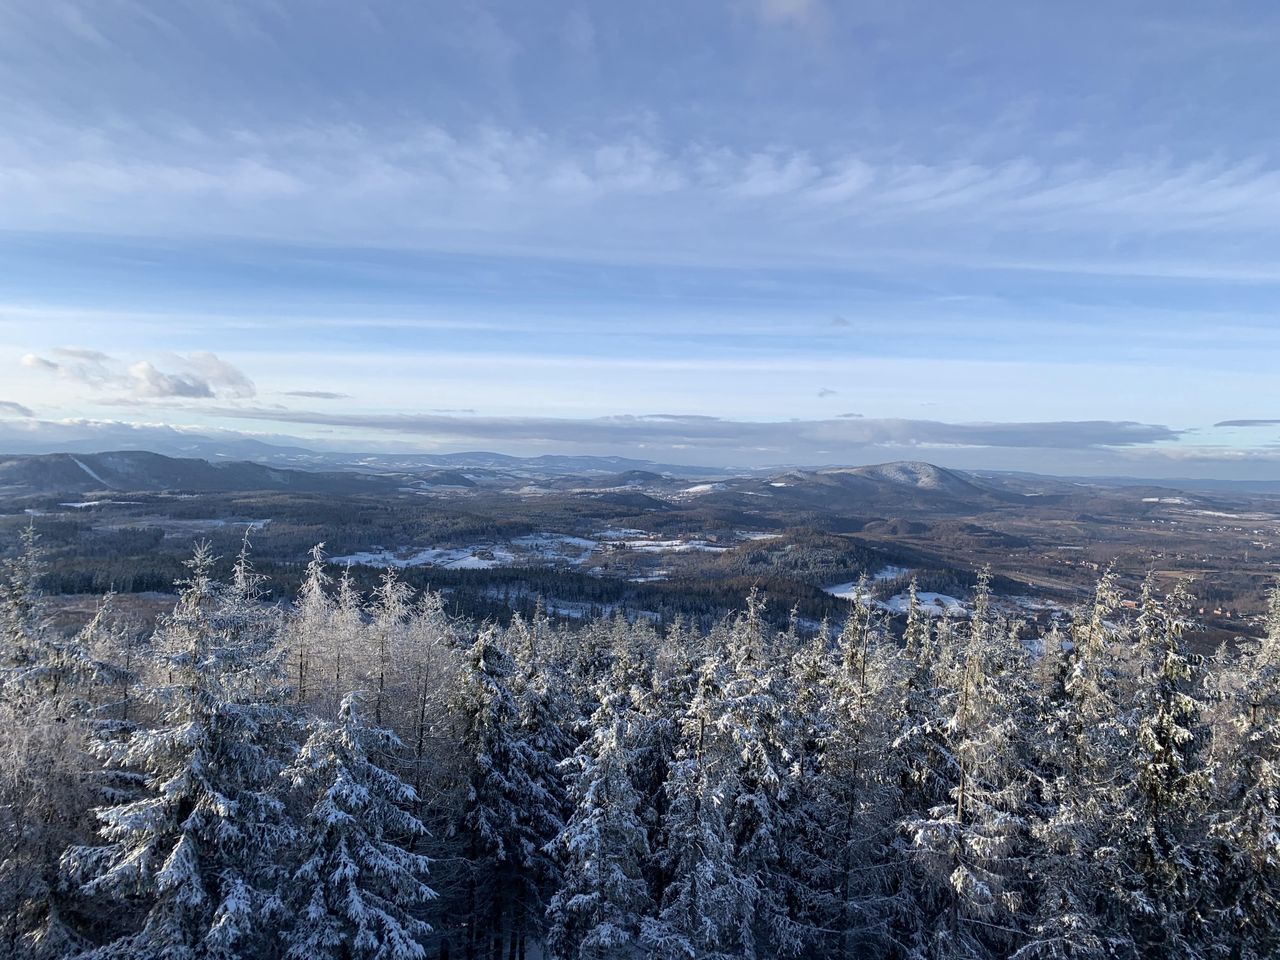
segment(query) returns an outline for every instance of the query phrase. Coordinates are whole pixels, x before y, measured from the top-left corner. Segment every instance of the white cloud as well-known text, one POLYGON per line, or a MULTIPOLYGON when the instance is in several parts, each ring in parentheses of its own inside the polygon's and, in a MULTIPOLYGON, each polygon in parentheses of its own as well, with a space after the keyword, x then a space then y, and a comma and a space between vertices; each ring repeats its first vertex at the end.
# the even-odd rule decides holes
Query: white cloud
POLYGON ((99 393, 116 395, 116 399, 248 399, 256 394, 255 386, 243 372, 212 352, 196 352, 186 355, 173 354, 165 358, 170 370, 162 370, 146 359, 128 363, 100 351, 90 349, 59 347, 49 351, 56 359, 28 353, 20 361, 25 367, 54 374, 65 380, 80 383, 99 393))
POLYGON ((1013 261, 1064 249, 1095 250, 1099 230, 1111 238, 1252 235, 1275 238, 1280 217, 1280 167, 1251 157, 1179 162, 1161 157, 1049 162, 1024 155, 979 160, 964 156, 920 162, 899 155, 786 145, 757 148, 669 138, 642 132, 565 138, 530 128, 483 126, 462 131, 429 124, 378 126, 305 124, 288 127, 170 128, 121 124, 91 131, 45 121, 0 143, 0 229, 192 235, 234 234, 300 242, 377 242, 395 245, 546 253, 661 257, 826 259, 893 248, 940 252, 964 260, 985 247, 958 238, 1005 233, 1042 238, 1044 247, 1011 242, 1005 249, 1013 261))

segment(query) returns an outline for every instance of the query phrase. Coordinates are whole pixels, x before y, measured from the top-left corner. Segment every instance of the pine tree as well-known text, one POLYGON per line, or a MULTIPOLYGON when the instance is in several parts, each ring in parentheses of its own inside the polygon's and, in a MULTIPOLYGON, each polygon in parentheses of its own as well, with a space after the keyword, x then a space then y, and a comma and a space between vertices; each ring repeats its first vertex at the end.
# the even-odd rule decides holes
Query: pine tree
MULTIPOLYGON (((864 581, 855 592, 851 614, 836 642, 837 661, 828 680, 830 728, 821 745, 821 781, 826 794, 829 830, 827 846, 833 869, 835 909, 832 925, 838 932, 836 955, 846 958, 886 949, 886 929, 890 913, 885 895, 891 861, 899 855, 894 849, 896 785, 888 775, 892 714, 885 709, 899 669, 895 648, 870 601, 870 592, 864 581)), ((913 642, 919 643, 917 622, 911 624, 913 642)))
POLYGON ((1217 842, 1220 888, 1215 899, 1218 913, 1215 923, 1221 942, 1244 960, 1260 960, 1280 954, 1280 585, 1270 590, 1264 637, 1246 648, 1237 669, 1243 681, 1233 698, 1236 711, 1234 722, 1240 736, 1229 758, 1222 810, 1212 829, 1217 842))
POLYGON ((550 846, 558 853, 562 864, 562 880, 549 905, 550 930, 548 944, 553 956, 589 960, 640 955, 639 936, 650 907, 650 893, 644 876, 650 854, 648 833, 640 816, 641 800, 632 780, 637 739, 644 720, 632 704, 630 690, 616 690, 610 680, 597 686, 600 704, 590 721, 591 734, 564 764, 569 774, 569 797, 574 809, 568 822, 550 846))
POLYGON ((94 700, 107 684, 120 681, 124 675, 97 656, 101 648, 111 645, 119 632, 112 619, 110 597, 103 600, 91 621, 70 637, 51 628, 39 582, 45 564, 36 534, 29 526, 21 538, 19 554, 0 567, 0 609, 5 610, 4 661, 0 670, 0 860, 0 957, 39 958, 61 956, 82 944, 68 919, 71 904, 60 878, 59 859, 67 846, 87 840, 84 826, 94 797, 91 789, 96 767, 86 747, 89 731, 102 727, 94 700))
POLYGON ((1206 847, 1207 813, 1212 779, 1205 759, 1209 734, 1202 715, 1203 660, 1183 650, 1191 600, 1181 584, 1161 602, 1156 600, 1151 576, 1144 585, 1138 624, 1138 641, 1144 664, 1138 681, 1130 747, 1132 776, 1118 809, 1112 842, 1117 852, 1111 864, 1113 888, 1127 909, 1129 924, 1139 955, 1203 956, 1203 928, 1210 918, 1204 894, 1214 887, 1213 869, 1206 847))
POLYGON ((318 664, 324 639, 329 635, 334 612, 334 604, 327 592, 332 579, 325 570, 324 543, 318 543, 312 548, 308 564, 297 599, 289 617, 286 630, 287 644, 290 649, 290 666, 296 703, 309 705, 318 702, 320 691, 327 677, 313 675, 318 664))
POLYGON ((697 687, 681 719, 680 746, 670 766, 666 786, 667 810, 660 830, 661 842, 655 853, 664 880, 657 916, 643 923, 642 939, 650 951, 662 960, 723 960, 744 955, 738 947, 743 929, 752 922, 752 906, 757 892, 753 877, 741 875, 736 867, 734 845, 726 815, 730 797, 711 754, 717 708, 724 680, 724 667, 715 652, 719 646, 713 642, 698 672, 697 687))
POLYGON ((510 656, 497 644, 493 629, 484 629, 467 652, 460 680, 461 688, 456 707, 463 721, 462 743, 471 765, 465 811, 460 825, 467 842, 466 856, 470 864, 466 955, 469 960, 488 954, 499 960, 507 934, 519 935, 518 906, 536 883, 535 860, 545 842, 535 826, 555 803, 551 792, 530 773, 540 765, 536 752, 520 735, 518 706, 509 687, 514 669, 510 656))
POLYGON ((989 574, 985 570, 979 578, 970 624, 943 698, 943 739, 950 783, 949 802, 935 806, 909 824, 925 870, 932 874, 944 912, 938 917, 930 953, 939 958, 984 956, 989 951, 1005 951, 1020 938, 1015 924, 1021 904, 1018 880, 1023 872, 1020 843, 1026 828, 1022 807, 1025 774, 1016 737, 1019 724, 1019 653, 1007 627, 990 612, 989 574))
POLYGON ((279 622, 257 603, 257 578, 242 551, 230 586, 224 586, 211 579, 212 555, 202 544, 189 564, 190 573, 173 613, 162 620, 155 642, 162 666, 160 681, 148 692, 160 720, 157 728, 137 731, 126 740, 100 738, 96 748, 108 763, 145 774, 147 795, 105 807, 97 812, 105 846, 73 848, 64 858, 70 873, 88 878, 82 889, 117 911, 137 898, 145 911, 138 929, 95 950, 93 957, 135 960, 226 960, 252 953, 270 939, 266 925, 281 912, 276 894, 281 878, 275 857, 290 838, 276 791, 284 695, 280 658, 275 649, 279 622))
POLYGON ((391 731, 369 726, 360 713, 358 694, 343 699, 336 724, 320 720, 284 776, 313 798, 301 833, 307 844, 302 862, 292 876, 293 901, 300 906, 296 922, 288 934, 285 960, 421 960, 426 954, 421 942, 431 929, 415 912, 436 895, 426 883, 428 859, 406 848, 426 830, 411 810, 419 799, 414 789, 379 762, 380 757, 392 755, 403 747, 391 731))

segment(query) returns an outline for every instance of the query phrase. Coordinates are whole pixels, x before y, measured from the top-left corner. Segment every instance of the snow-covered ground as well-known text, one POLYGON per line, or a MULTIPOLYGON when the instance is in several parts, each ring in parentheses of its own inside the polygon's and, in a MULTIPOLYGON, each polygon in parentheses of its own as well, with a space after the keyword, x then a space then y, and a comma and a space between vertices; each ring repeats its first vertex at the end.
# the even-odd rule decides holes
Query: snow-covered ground
MULTIPOLYGON (((962 601, 952 596, 930 592, 917 593, 917 599, 921 613, 928 616, 967 616, 969 610, 962 601)), ((872 606, 893 614, 906 614, 910 607, 910 594, 902 593, 891 597, 886 601, 869 600, 872 606)), ((851 601, 858 597, 858 581, 849 581, 821 588, 828 594, 851 601)), ((894 579, 908 572, 905 568, 889 566, 876 573, 869 579, 882 582, 894 579)))
POLYGON ((341 565, 355 565, 385 568, 389 566, 401 569, 420 566, 430 566, 448 569, 487 569, 511 564, 515 559, 513 554, 500 548, 478 547, 450 548, 430 548, 409 552, 402 550, 395 551, 385 550, 366 551, 331 558, 332 562, 341 565))
MULTIPOLYGON (((968 615, 968 609, 962 601, 954 597, 932 592, 917 593, 917 599, 921 612, 929 616, 941 616, 946 615, 962 617, 968 615)), ((909 612, 910 606, 909 594, 896 594, 880 606, 893 614, 905 614, 909 612)))
POLYGON ((639 539, 622 541, 628 548, 637 551, 655 553, 700 551, 707 552, 722 552, 731 548, 729 546, 711 543, 701 539, 687 540, 676 539, 662 540, 639 539))
POLYGON ((571 535, 547 533, 539 533, 513 539, 510 544, 519 551, 544 560, 566 560, 580 565, 587 563, 598 546, 597 541, 571 535))
POLYGON ((76 502, 65 502, 58 504, 63 507, 74 509, 86 509, 99 506, 114 505, 139 505, 142 501, 133 501, 111 500, 99 500, 76 502))

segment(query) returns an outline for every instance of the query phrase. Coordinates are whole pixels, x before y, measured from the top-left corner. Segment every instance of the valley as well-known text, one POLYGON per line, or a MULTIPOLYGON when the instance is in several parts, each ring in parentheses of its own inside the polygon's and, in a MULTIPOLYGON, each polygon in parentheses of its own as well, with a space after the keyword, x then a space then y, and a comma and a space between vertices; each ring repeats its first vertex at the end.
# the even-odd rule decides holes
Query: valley
POLYGON ((11 544, 22 527, 33 523, 54 565, 49 589, 67 598, 113 590, 130 597, 168 596, 195 541, 209 540, 225 565, 248 533, 259 568, 279 596, 296 588, 310 546, 322 540, 335 568, 346 568, 365 590, 390 566, 412 585, 442 590, 458 614, 506 620, 541 603, 551 614, 571 618, 614 612, 668 623, 678 617, 706 626, 739 605, 753 586, 767 593, 775 620, 795 615, 802 626, 842 619, 859 578, 886 614, 902 614, 908 582, 914 577, 928 613, 962 616, 977 570, 990 564, 999 601, 1023 619, 1048 620, 1087 596, 1100 572, 1112 563, 1130 589, 1152 568, 1163 583, 1191 577, 1208 639, 1221 640, 1254 629, 1268 586, 1280 575, 1280 496, 1261 492, 1182 489, 1148 484, 955 471, 920 462, 740 474, 604 458, 501 458, 487 454, 408 459, 356 458, 314 469, 125 453, 0 456, 0 535, 11 544))

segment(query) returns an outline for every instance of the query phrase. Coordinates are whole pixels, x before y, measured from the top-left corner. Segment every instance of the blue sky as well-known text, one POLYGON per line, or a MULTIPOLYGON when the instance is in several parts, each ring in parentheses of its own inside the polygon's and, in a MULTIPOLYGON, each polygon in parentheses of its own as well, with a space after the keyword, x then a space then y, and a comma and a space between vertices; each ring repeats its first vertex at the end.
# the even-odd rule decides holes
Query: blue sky
POLYGON ((700 463, 849 463, 910 457, 961 466, 1160 476, 1272 476, 1280 459, 1280 423, 1239 423, 1280 419, 1280 140, 1271 91, 1280 88, 1280 10, 1268 3, 837 3, 820 0, 715 0, 642 4, 88 0, 0 3, 0 446, 13 449, 74 437, 142 437, 155 426, 282 438, 333 448, 609 453, 700 463))

